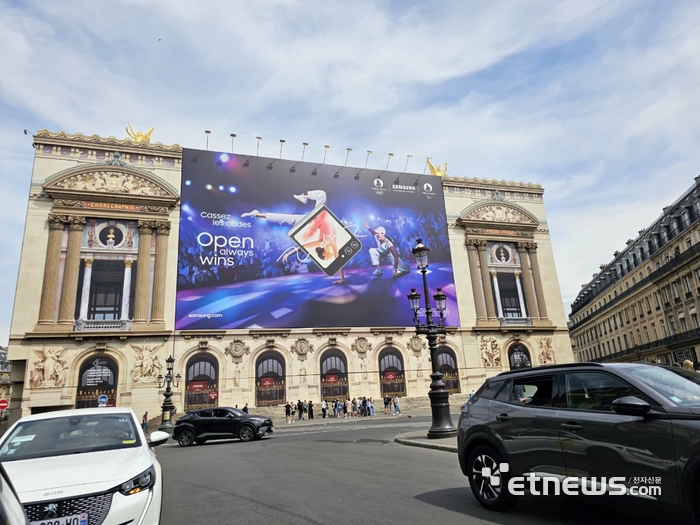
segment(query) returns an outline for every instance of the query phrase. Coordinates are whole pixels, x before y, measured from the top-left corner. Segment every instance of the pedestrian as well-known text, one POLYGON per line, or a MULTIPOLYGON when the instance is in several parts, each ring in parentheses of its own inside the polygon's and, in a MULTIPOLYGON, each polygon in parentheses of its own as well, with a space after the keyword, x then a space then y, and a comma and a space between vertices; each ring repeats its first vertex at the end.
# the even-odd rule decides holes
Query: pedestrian
POLYGON ((322 413, 322 418, 325 419, 327 414, 327 404, 326 400, 323 400, 321 405, 322 413))
POLYGON ((246 403, 242 410, 247 414, 249 413, 249 411, 248 404, 246 403))
POLYGON ((400 399, 398 395, 396 395, 393 400, 394 406, 394 414, 395 416, 398 412, 398 415, 402 415, 399 403, 400 403, 400 399))
POLYGON ((390 407, 391 405, 391 399, 388 395, 384 397, 384 414, 386 415, 390 415, 391 413, 390 407))
POLYGON ((302 420, 304 419, 304 415, 303 404, 301 400, 298 400, 296 410, 297 408, 297 413, 299 417, 300 418, 297 419, 302 420))
POLYGON ((291 422, 291 403, 288 401, 285 406, 285 418, 287 423, 290 424, 291 422))
POLYGON ((295 419, 296 409, 295 410, 296 405, 292 402, 290 400, 291 412, 291 423, 295 423, 295 419))
POLYGON ((368 400, 368 408, 370 412, 369 415, 372 416, 376 416, 375 405, 374 407, 373 399, 371 396, 368 400))
POLYGON ((309 419, 314 419, 313 407, 313 403, 310 399, 309 401, 308 406, 309 415, 309 419))
POLYGON ((148 412, 146 411, 143 416, 142 419, 142 427, 145 433, 148 433, 148 412))

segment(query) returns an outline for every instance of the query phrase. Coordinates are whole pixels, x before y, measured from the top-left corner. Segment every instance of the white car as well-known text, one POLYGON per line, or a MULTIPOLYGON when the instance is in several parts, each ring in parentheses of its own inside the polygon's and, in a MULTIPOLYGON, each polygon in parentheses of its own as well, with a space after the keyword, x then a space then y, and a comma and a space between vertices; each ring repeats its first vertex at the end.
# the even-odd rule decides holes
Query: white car
POLYGON ((31 525, 115 525, 119 524, 148 525, 159 524, 162 504, 162 471, 152 448, 165 442, 170 436, 164 432, 154 432, 147 439, 134 412, 128 408, 109 408, 105 407, 52 412, 24 417, 13 425, 0 440, 0 460, 17 492, 31 525))

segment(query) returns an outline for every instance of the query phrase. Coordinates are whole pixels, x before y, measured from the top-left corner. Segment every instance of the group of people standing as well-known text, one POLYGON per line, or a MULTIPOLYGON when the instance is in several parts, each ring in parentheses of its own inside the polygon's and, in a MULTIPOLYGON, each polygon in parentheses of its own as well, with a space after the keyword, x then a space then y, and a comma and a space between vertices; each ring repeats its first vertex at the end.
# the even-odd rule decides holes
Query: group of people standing
POLYGON ((314 419, 314 406, 312 401, 305 401, 298 400, 297 404, 289 400, 285 406, 285 419, 288 424, 300 419, 305 420, 314 419))
MULTIPOLYGON (((360 397, 346 400, 337 399, 328 401, 324 399, 321 403, 322 418, 340 418, 369 417, 377 415, 374 402, 372 397, 360 397)), ((314 419, 314 406, 312 401, 303 401, 299 400, 295 403, 289 400, 285 406, 285 418, 287 423, 290 424, 298 420, 309 420, 314 419)), ((400 398, 397 396, 386 396, 384 399, 384 415, 401 415, 400 404, 400 398)))

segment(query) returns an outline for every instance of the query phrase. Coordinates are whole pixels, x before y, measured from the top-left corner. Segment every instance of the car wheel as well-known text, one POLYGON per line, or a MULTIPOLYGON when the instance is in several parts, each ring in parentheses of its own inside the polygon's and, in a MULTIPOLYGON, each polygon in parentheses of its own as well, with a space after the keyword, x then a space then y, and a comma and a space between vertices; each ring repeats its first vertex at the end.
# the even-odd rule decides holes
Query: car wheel
POLYGON ((467 462, 469 484, 476 499, 485 507, 492 510, 505 510, 513 506, 517 501, 518 497, 509 493, 507 487, 511 472, 502 472, 499 465, 504 462, 497 450, 490 446, 482 445, 474 449, 471 453, 467 462), (488 472, 483 471, 488 468, 488 472))
POLYGON ((190 430, 182 430, 178 435, 177 439, 178 443, 181 447, 185 447, 190 446, 194 443, 195 439, 194 438, 194 433, 190 430))
POLYGON ((239 433, 239 439, 245 442, 253 440, 255 437, 255 431, 253 427, 249 425, 245 425, 240 428, 239 433))

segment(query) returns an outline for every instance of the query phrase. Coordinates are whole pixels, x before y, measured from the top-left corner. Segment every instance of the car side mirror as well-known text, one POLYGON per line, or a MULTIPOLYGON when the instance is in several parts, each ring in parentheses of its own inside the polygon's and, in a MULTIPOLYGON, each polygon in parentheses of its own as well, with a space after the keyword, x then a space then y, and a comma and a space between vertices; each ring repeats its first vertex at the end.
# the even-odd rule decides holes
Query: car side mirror
POLYGON ((632 396, 627 396, 614 400, 612 403, 613 410, 618 414, 625 415, 643 417, 650 411, 651 407, 647 402, 639 398, 632 396))
POLYGON ((153 431, 148 438, 148 443, 150 447, 155 447, 160 445, 164 443, 168 440, 170 436, 167 432, 159 431, 153 431))

